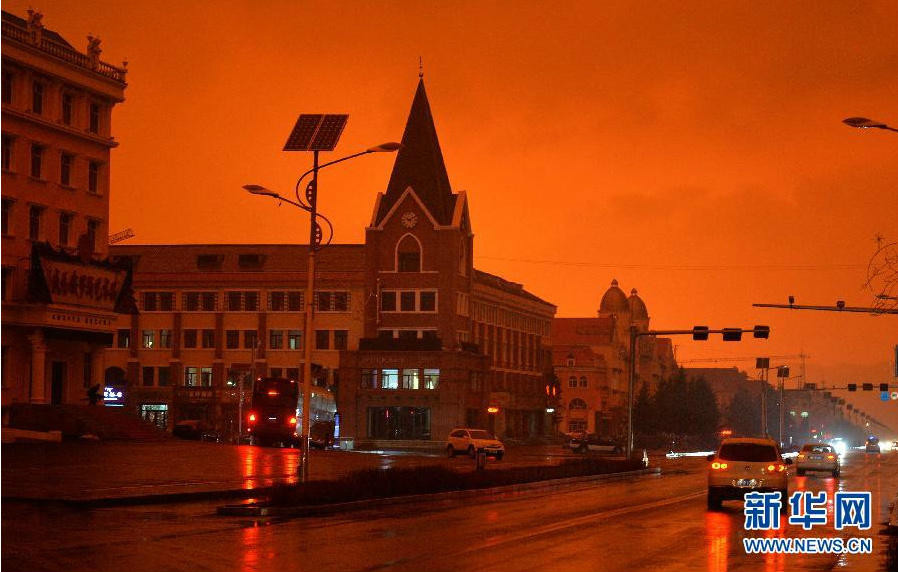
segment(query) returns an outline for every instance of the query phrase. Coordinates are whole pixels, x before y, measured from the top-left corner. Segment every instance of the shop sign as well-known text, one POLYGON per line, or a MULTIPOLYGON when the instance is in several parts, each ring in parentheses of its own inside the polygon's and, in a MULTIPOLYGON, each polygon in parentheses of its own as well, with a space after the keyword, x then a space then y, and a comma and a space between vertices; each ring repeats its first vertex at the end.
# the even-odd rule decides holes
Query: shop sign
POLYGON ((104 388, 103 397, 104 405, 109 406, 124 406, 125 401, 124 398, 124 392, 122 388, 118 388, 114 386, 105 386, 104 388))

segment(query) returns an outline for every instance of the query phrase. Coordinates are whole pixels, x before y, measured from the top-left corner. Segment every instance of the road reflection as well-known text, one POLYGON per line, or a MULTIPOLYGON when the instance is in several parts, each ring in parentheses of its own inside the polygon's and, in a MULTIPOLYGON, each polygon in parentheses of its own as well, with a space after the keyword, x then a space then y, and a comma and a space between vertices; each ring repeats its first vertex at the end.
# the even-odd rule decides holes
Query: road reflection
POLYGON ((731 515, 721 512, 708 511, 705 516, 705 525, 706 535, 708 539, 708 568, 709 572, 727 572, 728 568, 728 555, 730 540, 730 534, 732 526, 731 515))
POLYGON ((298 451, 292 449, 276 450, 247 445, 242 445, 237 448, 238 454, 237 458, 241 469, 244 489, 253 489, 258 487, 269 486, 278 483, 286 483, 291 484, 297 482, 298 474, 297 470, 300 456, 298 451))
POLYGON ((257 522, 252 525, 242 529, 242 563, 241 570, 244 572, 254 572, 259 569, 259 534, 260 530, 257 522))

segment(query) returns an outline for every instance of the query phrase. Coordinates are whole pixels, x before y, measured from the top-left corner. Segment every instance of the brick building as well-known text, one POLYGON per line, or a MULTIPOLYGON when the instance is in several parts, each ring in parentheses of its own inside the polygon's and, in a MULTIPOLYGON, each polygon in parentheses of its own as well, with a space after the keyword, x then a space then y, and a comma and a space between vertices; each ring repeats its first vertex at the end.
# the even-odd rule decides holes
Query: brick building
POLYGON ((111 117, 113 107, 124 100, 126 70, 100 61, 100 40, 89 36, 86 52, 80 52, 57 33, 43 26, 41 14, 30 9, 26 20, 4 11, 2 17, 2 404, 19 403, 76 403, 86 401, 85 388, 101 380, 104 348, 113 333, 118 311, 128 311, 127 269, 104 261, 107 251, 110 152, 117 144, 112 136, 111 117))
MULTIPOLYGON (((526 438, 551 432, 543 388, 550 373, 550 325, 556 307, 526 291, 521 285, 473 268, 474 241, 466 194, 452 192, 422 80, 417 87, 402 141, 386 191, 377 196, 363 245, 332 245, 321 250, 314 297, 316 346, 312 359, 336 395, 342 436, 359 440, 442 440, 455 425, 482 425, 506 436, 526 438)), ((255 375, 280 374, 299 377, 302 367, 303 314, 306 303, 305 246, 271 245, 114 246, 113 253, 131 260, 141 315, 120 319, 115 345, 108 353, 107 374, 125 385, 129 403, 147 417, 163 420, 155 411, 166 410, 166 422, 199 417, 226 430, 235 420, 233 383, 252 365, 255 375), (253 364, 247 336, 261 341, 253 364)))
MULTIPOLYGON (((164 428, 179 420, 199 419, 228 435, 235 431, 240 382, 245 383, 247 401, 252 376, 272 375, 300 379, 303 361, 306 260, 307 248, 303 245, 194 245, 112 246, 112 252, 132 265, 139 313, 119 319, 114 342, 106 353, 105 383, 122 391, 129 408, 164 428)), ((365 302, 360 269, 365 261, 362 245, 335 245, 320 251, 315 296, 316 325, 313 355, 319 392, 327 392, 335 386, 340 350, 357 348, 365 302)))
MULTIPOLYGON (((569 433, 591 432, 606 436, 621 436, 626 430, 626 408, 627 404, 630 327, 634 326, 640 331, 648 331, 650 319, 645 304, 634 288, 629 297, 620 289, 617 280, 613 280, 601 300, 597 316, 590 318, 555 318, 552 323, 552 360, 555 373, 561 386, 562 397, 559 411, 561 419, 561 431, 569 433)), ((636 389, 646 382, 652 391, 661 379, 671 376, 677 370, 670 338, 639 338, 636 389)))

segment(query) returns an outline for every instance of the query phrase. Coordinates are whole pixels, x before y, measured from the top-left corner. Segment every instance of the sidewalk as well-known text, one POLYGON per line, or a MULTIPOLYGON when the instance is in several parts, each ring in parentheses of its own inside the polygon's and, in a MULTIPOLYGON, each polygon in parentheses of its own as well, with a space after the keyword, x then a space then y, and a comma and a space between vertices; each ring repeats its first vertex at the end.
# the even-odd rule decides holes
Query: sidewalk
MULTIPOLYGON (((235 494, 242 490, 249 491, 295 480, 298 451, 286 449, 269 449, 172 440, 154 443, 96 442, 7 444, 2 446, 2 498, 8 499, 77 502, 150 496, 155 495, 198 494, 226 491, 235 494)), ((332 462, 323 462, 312 471, 312 478, 325 478, 332 462)))

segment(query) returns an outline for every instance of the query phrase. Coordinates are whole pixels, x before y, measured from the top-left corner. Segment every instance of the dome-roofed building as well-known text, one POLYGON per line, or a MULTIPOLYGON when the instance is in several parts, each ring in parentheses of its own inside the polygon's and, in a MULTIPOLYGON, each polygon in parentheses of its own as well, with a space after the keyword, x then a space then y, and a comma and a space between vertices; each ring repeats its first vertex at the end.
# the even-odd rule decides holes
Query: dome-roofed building
POLYGON ((600 317, 629 311, 629 306, 627 297, 623 290, 619 287, 617 279, 613 279, 609 288, 602 297, 598 314, 600 317))
POLYGON ((635 323, 642 321, 648 321, 649 317, 645 303, 638 294, 636 288, 633 288, 628 299, 628 303, 631 316, 631 320, 635 323))
MULTIPOLYGON (((562 400, 559 405, 560 431, 567 433, 595 433, 608 437, 622 438, 626 433, 630 330, 634 325, 641 333, 649 330, 650 320, 646 305, 634 287, 628 297, 615 279, 602 297, 596 318, 555 318, 552 324, 553 364, 556 375, 561 383, 562 400), (575 397, 586 402, 588 408, 571 410, 570 403, 575 397)), ((668 378, 677 368, 670 338, 639 337, 636 388, 645 382, 652 391, 662 379, 668 378)))

